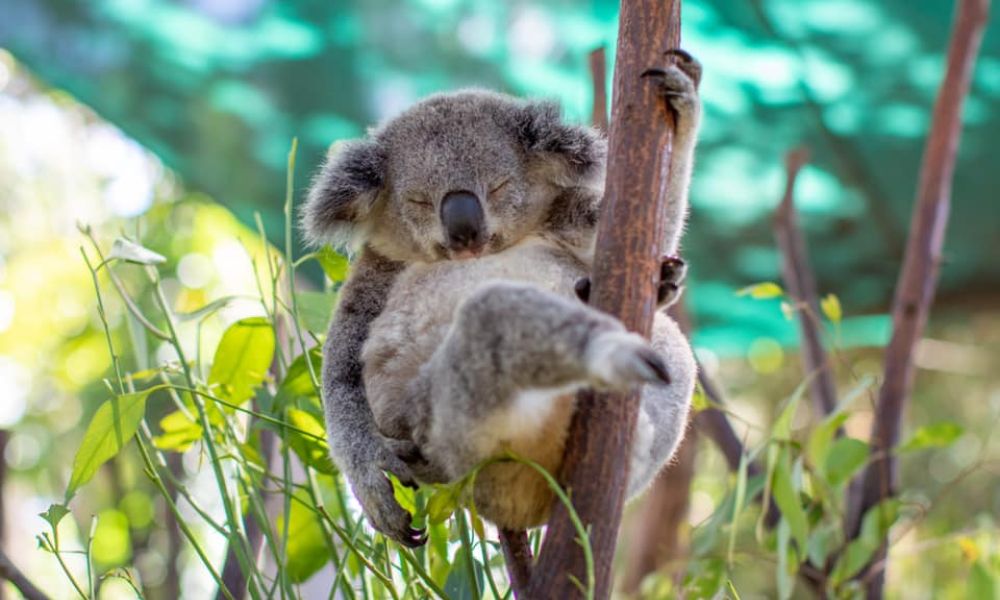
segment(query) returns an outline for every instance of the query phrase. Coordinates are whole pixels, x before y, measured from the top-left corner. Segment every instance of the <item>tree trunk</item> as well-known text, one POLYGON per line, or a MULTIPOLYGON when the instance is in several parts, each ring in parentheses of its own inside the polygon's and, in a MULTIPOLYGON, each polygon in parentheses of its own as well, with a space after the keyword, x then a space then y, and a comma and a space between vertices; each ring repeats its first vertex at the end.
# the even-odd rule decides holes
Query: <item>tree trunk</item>
MULTIPOLYGON (((648 335, 655 309, 655 288, 660 254, 665 250, 661 246, 668 220, 666 194, 673 133, 673 117, 655 84, 640 76, 646 69, 664 64, 664 51, 678 46, 680 1, 623 0, 621 8, 614 81, 607 178, 598 235, 590 304, 619 318, 629 329, 648 335)), ((577 514, 588 529, 592 551, 594 598, 609 598, 612 585, 611 569, 628 475, 628 462, 638 408, 637 393, 626 396, 584 393, 581 397, 569 436, 562 475, 577 514)), ((577 598, 581 591, 574 579, 587 587, 589 578, 585 558, 567 510, 560 504, 555 507, 529 588, 529 598, 577 598)))

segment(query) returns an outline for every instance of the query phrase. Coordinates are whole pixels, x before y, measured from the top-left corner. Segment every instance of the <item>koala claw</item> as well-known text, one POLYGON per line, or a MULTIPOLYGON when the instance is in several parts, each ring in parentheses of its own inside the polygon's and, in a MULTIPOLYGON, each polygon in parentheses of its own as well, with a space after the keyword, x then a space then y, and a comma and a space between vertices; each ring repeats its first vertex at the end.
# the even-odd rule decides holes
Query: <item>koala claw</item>
POLYGON ((634 384, 649 383, 664 385, 670 383, 670 377, 662 358, 651 348, 646 340, 637 334, 624 331, 612 331, 599 334, 589 342, 586 353, 587 368, 592 378, 601 386, 616 389, 626 389, 634 384))
POLYGON ((697 108, 697 90, 701 75, 701 65, 683 50, 676 49, 665 52, 666 56, 675 56, 681 59, 677 62, 660 67, 647 69, 641 74, 642 78, 653 78, 658 84, 662 93, 670 106, 680 118, 690 114, 697 108))
POLYGON ((664 56, 677 58, 676 66, 680 68, 693 82, 696 89, 699 85, 702 74, 702 65, 691 54, 679 48, 674 48, 664 52, 664 56))
POLYGON ((660 280, 657 287, 657 299, 658 303, 661 308, 667 307, 673 304, 680 296, 684 288, 680 284, 683 280, 686 274, 686 263, 680 257, 671 255, 664 255, 661 260, 660 280))
POLYGON ((371 469, 359 480, 355 480, 353 487, 356 495, 370 524, 378 531, 387 537, 409 548, 414 548, 426 544, 427 537, 424 530, 416 529, 411 526, 412 516, 398 504, 395 498, 391 481, 378 469, 371 469))

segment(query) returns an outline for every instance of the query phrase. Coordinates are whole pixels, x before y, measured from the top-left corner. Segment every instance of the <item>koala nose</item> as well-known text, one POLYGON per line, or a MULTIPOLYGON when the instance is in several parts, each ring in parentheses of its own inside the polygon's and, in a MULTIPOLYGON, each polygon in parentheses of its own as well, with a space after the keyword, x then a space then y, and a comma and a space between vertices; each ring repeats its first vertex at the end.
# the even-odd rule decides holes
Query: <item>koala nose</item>
POLYGON ((485 224, 485 216, 479 200, 474 193, 462 190, 449 192, 444 197, 441 204, 441 219, 449 247, 454 250, 471 249, 478 249, 483 243, 485 224))

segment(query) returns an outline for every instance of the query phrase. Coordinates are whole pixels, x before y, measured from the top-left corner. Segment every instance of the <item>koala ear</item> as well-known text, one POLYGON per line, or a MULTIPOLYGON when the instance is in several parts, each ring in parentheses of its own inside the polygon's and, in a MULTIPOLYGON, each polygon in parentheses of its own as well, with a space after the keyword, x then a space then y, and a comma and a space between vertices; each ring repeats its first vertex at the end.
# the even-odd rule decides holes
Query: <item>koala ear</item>
POLYGON ((315 245, 326 243, 348 244, 362 232, 384 182, 386 156, 383 148, 375 141, 366 139, 348 142, 331 150, 326 162, 313 181, 301 217, 301 225, 308 242, 315 245))
POLYGON ((535 164, 561 185, 578 185, 580 181, 598 177, 603 171, 606 153, 606 143, 602 135, 591 127, 568 124, 562 121, 558 106, 552 102, 531 102, 520 107, 515 118, 516 135, 531 160, 539 161, 535 164))

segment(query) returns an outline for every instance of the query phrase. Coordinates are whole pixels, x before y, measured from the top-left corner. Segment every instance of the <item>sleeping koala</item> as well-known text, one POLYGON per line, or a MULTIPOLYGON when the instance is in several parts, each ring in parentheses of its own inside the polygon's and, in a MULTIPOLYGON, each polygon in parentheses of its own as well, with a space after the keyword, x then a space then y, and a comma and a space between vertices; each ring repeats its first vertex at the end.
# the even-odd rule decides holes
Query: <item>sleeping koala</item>
MULTIPOLYGON (((603 182, 605 142, 593 129, 564 124, 552 104, 523 102, 489 92, 469 91, 427 99, 332 156, 314 181, 302 218, 310 241, 352 244, 361 248, 345 286, 324 347, 324 396, 331 453, 375 528, 406 545, 422 544, 423 534, 410 526, 410 515, 398 505, 384 472, 393 473, 404 483, 451 480, 500 447, 513 450, 554 469, 560 464, 566 424, 574 409, 570 390, 592 385, 621 389, 636 383, 672 380, 670 387, 647 387, 643 394, 643 421, 633 464, 631 492, 642 487, 670 455, 681 434, 695 370, 687 344, 670 319, 658 316, 651 348, 612 319, 573 299, 574 293, 585 299, 603 182), (510 439, 512 428, 548 442, 536 453, 525 439, 510 439)), ((669 194, 672 226, 664 247, 675 252, 686 212, 688 182, 700 111, 696 88, 701 68, 684 53, 678 64, 653 71, 678 118, 669 194)), ((495 464, 492 488, 524 483, 526 503, 509 494, 495 509, 489 506, 490 486, 477 485, 476 500, 486 518, 508 527, 534 525, 544 518, 550 498, 516 463, 495 464)), ((661 301, 675 298, 684 267, 677 258, 664 261, 661 301)))

